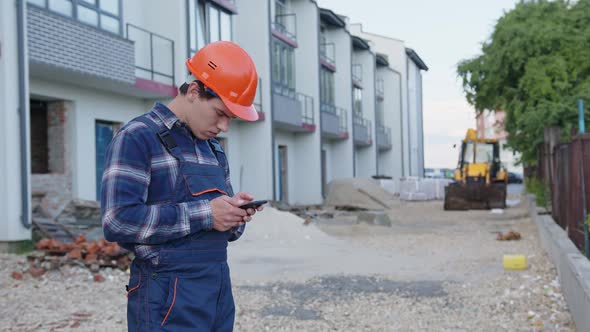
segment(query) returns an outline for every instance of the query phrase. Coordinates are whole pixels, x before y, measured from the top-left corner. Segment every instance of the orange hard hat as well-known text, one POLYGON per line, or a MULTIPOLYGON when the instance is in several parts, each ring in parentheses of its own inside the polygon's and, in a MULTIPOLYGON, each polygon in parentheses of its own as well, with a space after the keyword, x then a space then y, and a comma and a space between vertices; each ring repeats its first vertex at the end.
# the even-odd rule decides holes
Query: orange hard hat
POLYGON ((256 121, 258 118, 258 114, 253 104, 256 92, 258 81, 258 77, 254 63, 246 51, 236 44, 228 41, 216 41, 205 46, 195 53, 191 58, 186 61, 186 65, 191 74, 217 95, 233 115, 248 121, 256 121))

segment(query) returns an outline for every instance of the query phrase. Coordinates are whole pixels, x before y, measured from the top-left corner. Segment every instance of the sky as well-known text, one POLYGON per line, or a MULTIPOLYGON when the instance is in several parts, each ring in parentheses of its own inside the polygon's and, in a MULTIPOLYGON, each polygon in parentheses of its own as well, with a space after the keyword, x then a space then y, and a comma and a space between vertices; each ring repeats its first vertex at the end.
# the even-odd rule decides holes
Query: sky
POLYGON ((519 0, 449 0, 445 1, 429 0, 318 0, 318 5, 350 18, 350 23, 361 23, 364 31, 403 40, 406 46, 415 50, 430 69, 423 73, 423 102, 425 167, 447 167, 452 168, 456 167, 458 152, 452 147, 464 137, 467 128, 475 127, 475 111, 466 101, 460 81, 456 73, 456 66, 462 59, 469 59, 481 54, 481 46, 484 41, 488 40, 498 19, 507 11, 513 8, 519 0))

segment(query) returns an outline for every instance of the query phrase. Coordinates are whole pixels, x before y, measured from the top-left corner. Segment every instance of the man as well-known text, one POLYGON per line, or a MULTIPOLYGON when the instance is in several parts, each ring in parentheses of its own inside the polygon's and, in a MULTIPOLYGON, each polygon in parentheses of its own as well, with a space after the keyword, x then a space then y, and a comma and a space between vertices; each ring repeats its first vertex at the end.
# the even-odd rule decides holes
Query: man
POLYGON ((109 146, 102 182, 102 219, 105 239, 118 243, 135 254, 128 287, 128 331, 232 331, 235 311, 227 262, 227 243, 239 238, 256 210, 238 208, 254 198, 248 193, 233 194, 229 178, 229 167, 222 147, 214 137, 221 131, 227 132, 231 118, 239 117, 248 121, 255 121, 258 116, 253 104, 258 78, 253 61, 243 49, 231 42, 215 42, 204 47, 186 62, 191 77, 179 89, 179 94, 167 106, 156 102, 151 111, 131 121, 120 130, 109 146))

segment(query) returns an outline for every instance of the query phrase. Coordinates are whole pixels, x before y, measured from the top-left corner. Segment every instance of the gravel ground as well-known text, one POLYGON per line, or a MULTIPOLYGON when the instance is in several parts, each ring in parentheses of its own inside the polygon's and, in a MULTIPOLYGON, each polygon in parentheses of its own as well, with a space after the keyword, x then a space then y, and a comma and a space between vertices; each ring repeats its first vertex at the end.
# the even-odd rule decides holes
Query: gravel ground
MULTIPOLYGON (((316 261, 308 265, 302 263, 296 266, 307 271, 298 278, 285 278, 279 274, 258 278, 246 269, 257 269, 256 257, 251 257, 249 265, 243 261, 250 253, 249 246, 256 247, 257 241, 237 243, 233 251, 243 247, 245 253, 231 266, 237 312, 235 331, 555 331, 576 331, 561 292, 555 269, 540 246, 536 226, 527 218, 525 209, 520 207, 511 208, 498 215, 486 211, 442 212, 442 202, 401 203, 389 213, 393 223, 392 227, 339 223, 338 219, 321 221, 314 227, 325 235, 330 245, 316 248, 327 257, 325 263, 329 267, 330 250, 334 250, 333 258, 341 253, 339 245, 359 249, 366 262, 356 265, 352 255, 350 265, 360 267, 346 269, 339 273, 330 273, 318 266, 316 261), (501 263, 502 254, 521 253, 527 255, 529 267, 526 271, 503 271, 501 263), (521 241, 498 242, 495 232, 518 231, 523 237, 521 241)), ((95 282, 91 273, 79 267, 68 267, 52 271, 37 279, 25 273, 22 281, 11 278, 11 272, 26 270, 25 256, 0 254, 0 331, 124 331, 126 327, 124 286, 127 282, 127 274, 116 270, 103 271, 105 282, 95 282)), ((295 251, 302 246, 313 248, 314 237, 305 242, 278 241, 275 246, 295 251)), ((280 259, 267 258, 265 264, 280 264, 280 259)), ((302 253, 301 262, 310 255, 309 250, 302 253)), ((257 230, 251 226, 252 238, 256 238, 257 230)), ((297 223, 305 232, 312 229, 297 223)), ((272 248, 271 244, 265 243, 264 248, 272 248)))

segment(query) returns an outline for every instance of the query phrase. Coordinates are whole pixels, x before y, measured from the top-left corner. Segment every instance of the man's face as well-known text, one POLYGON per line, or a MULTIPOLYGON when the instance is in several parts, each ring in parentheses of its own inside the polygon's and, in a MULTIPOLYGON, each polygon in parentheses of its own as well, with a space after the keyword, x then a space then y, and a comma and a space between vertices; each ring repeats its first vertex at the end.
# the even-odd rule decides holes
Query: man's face
POLYGON ((231 118, 235 118, 219 98, 212 98, 208 100, 202 99, 198 97, 198 88, 196 83, 191 83, 187 93, 190 105, 190 109, 186 115, 186 121, 193 134, 199 139, 206 140, 215 137, 222 131, 227 132, 231 118))

